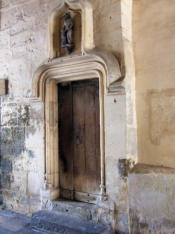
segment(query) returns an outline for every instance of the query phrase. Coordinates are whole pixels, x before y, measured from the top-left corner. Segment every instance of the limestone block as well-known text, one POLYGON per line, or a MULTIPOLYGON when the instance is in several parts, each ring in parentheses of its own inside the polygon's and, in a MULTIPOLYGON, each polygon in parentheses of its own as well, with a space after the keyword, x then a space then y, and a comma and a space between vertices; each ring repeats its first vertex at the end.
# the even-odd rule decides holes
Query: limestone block
POLYGON ((119 156, 119 157, 123 157, 124 154, 125 156, 125 129, 126 111, 122 108, 125 103, 125 96, 123 95, 112 95, 110 96, 106 96, 105 99, 105 117, 106 144, 106 154, 107 156, 111 156, 115 158, 119 156))
POLYGON ((39 195, 40 193, 40 189, 42 185, 41 184, 41 178, 38 174, 38 173, 33 172, 29 172, 28 177, 28 191, 30 195, 39 195))

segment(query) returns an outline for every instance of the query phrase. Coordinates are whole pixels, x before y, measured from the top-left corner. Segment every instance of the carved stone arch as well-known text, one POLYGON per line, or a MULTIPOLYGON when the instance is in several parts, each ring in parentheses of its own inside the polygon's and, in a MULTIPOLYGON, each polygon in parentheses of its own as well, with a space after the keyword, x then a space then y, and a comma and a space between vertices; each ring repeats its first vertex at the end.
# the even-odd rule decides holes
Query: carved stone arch
POLYGON ((90 53, 86 53, 83 55, 69 56, 57 58, 45 63, 38 68, 33 79, 33 96, 38 97, 44 104, 45 128, 45 149, 44 164, 45 184, 45 190, 42 190, 42 198, 44 197, 50 200, 57 198, 59 195, 59 176, 58 167, 59 163, 58 158, 59 153, 58 144, 58 107, 57 84, 61 82, 79 80, 94 78, 94 77, 99 79, 100 89, 100 126, 100 138, 101 160, 101 192, 99 195, 99 199, 104 199, 106 195, 105 192, 105 133, 104 104, 104 95, 114 91, 117 92, 122 90, 120 89, 113 89, 113 85, 117 88, 116 84, 120 84, 119 79, 120 81, 121 75, 119 65, 117 59, 111 54, 101 51, 91 51, 90 53))
MULTIPOLYGON (((64 14, 65 10, 71 10, 79 12, 81 16, 81 53, 84 53, 84 51, 88 51, 93 49, 95 47, 94 43, 93 32, 93 10, 91 5, 89 1, 87 0, 62 0, 61 2, 55 10, 51 13, 49 25, 50 35, 50 59, 55 58, 60 56, 60 50, 56 50, 54 45, 54 41, 56 37, 56 32, 60 31, 60 17, 64 14)), ((61 44, 58 37, 58 45, 60 45, 61 44)))
POLYGON ((59 58, 53 60, 45 63, 40 66, 35 73, 33 80, 33 96, 38 97, 44 102, 45 90, 45 80, 47 80, 48 76, 57 77, 63 76, 65 77, 71 75, 73 70, 79 70, 79 73, 87 71, 86 66, 91 68, 95 72, 98 74, 102 73, 104 82, 104 93, 117 92, 121 92, 120 82, 121 78, 121 74, 120 67, 118 61, 115 56, 107 52, 94 50, 90 52, 83 55, 75 56, 74 57, 70 56, 59 58))

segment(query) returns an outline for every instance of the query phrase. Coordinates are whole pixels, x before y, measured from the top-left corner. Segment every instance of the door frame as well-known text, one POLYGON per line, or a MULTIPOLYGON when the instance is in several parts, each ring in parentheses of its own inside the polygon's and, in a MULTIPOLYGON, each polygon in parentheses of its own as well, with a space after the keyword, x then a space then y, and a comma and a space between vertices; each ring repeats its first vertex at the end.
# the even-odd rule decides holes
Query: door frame
POLYGON ((45 152, 43 160, 43 186, 40 191, 41 201, 48 200, 53 200, 59 197, 59 161, 58 156, 59 152, 58 145, 58 105, 57 84, 63 82, 97 78, 99 79, 99 102, 100 124, 100 157, 101 166, 100 170, 101 178, 100 192, 98 200, 101 201, 107 199, 105 173, 105 130, 104 107, 104 95, 110 93, 117 92, 119 86, 116 86, 115 80, 117 83, 121 74, 119 68, 118 62, 116 58, 110 54, 101 52, 102 57, 97 54, 89 54, 70 56, 63 57, 49 61, 39 67, 35 74, 33 82, 33 92, 35 96, 39 97, 44 104, 44 118, 45 148, 45 152), (114 83, 115 90, 113 87, 114 83))
MULTIPOLYGON (((68 189, 62 188, 59 184, 60 196, 60 197, 65 196, 64 198, 66 199, 83 201, 85 202, 92 203, 96 203, 99 198, 100 194, 100 185, 98 188, 98 192, 82 191, 77 190, 73 187, 72 189, 68 189)), ((82 84, 75 87, 86 87, 86 85, 90 87, 94 85, 95 85, 95 87, 98 91, 98 96, 96 100, 98 101, 98 109, 99 119, 97 124, 100 126, 101 126, 100 121, 100 105, 99 86, 99 79, 97 78, 93 78, 89 79, 83 79, 66 82, 71 84, 72 90, 73 90, 74 84, 73 86, 72 82, 83 81, 87 81, 83 83, 80 83, 82 84), (96 80, 95 82, 91 82, 95 79, 96 80), (97 83, 98 81, 98 86, 97 88, 97 83), (90 81, 91 83, 88 82, 90 81)), ((59 180, 61 180, 62 176, 65 176, 60 173, 59 174, 59 180)), ((98 160, 100 160, 99 163, 101 160, 100 153, 96 156, 98 156, 98 160)), ((64 84, 66 83, 65 80, 63 83, 61 82, 56 83, 58 84, 64 84)), ((58 121, 60 115, 59 108, 58 109, 58 121)), ((59 103, 59 88, 58 90, 58 105, 59 103)), ((59 156, 59 167, 61 162, 60 158, 60 154, 59 156)), ((99 149, 99 153, 100 151, 100 144, 98 145, 99 149)), ((99 129, 99 138, 100 136, 100 127, 99 129)), ((74 178, 74 172, 72 175, 73 177, 74 178)), ((73 95, 73 91, 70 94, 73 95)), ((59 125, 58 127, 58 133, 59 131, 59 125)), ((99 170, 101 168, 101 164, 100 163, 100 167, 99 170)), ((65 130, 63 129, 62 129, 63 131, 65 130)), ((58 137, 60 137, 59 134, 58 137)), ((73 115, 72 117, 74 118, 73 115)), ((64 117, 63 120, 64 122, 64 117)), ((59 169, 60 171, 60 166, 59 169)), ((74 96, 70 96, 72 97, 74 96)), ((57 106, 59 107, 59 105, 57 106)), ((74 180, 73 178, 73 182, 74 180)), ((100 180, 99 182, 101 182, 100 180)), ((72 107, 73 109, 73 106, 72 107)), ((100 138, 99 139, 100 141, 100 138)), ((59 145, 60 147, 60 144, 59 145)))
POLYGON ((53 158, 51 162, 49 155, 47 158, 46 167, 50 165, 55 167, 57 166, 52 162, 57 162, 58 168, 51 168, 50 174, 47 173, 47 188, 53 189, 53 188, 57 187, 57 192, 51 200, 59 197, 59 147, 55 145, 58 145, 59 137, 57 131, 58 133, 58 114, 59 112, 58 105, 57 84, 65 82, 69 82, 97 78, 99 79, 99 100, 100 132, 100 192, 96 198, 96 200, 104 200, 106 195, 105 182, 105 167, 104 148, 105 144, 104 133, 104 94, 103 92, 104 88, 103 80, 98 77, 94 77, 95 74, 90 74, 86 73, 86 75, 77 77, 77 76, 64 77, 57 79, 52 79, 48 82, 46 90, 46 95, 52 94, 51 97, 45 100, 45 109, 50 111, 47 111, 45 116, 46 120, 46 142, 48 142, 48 146, 51 145, 52 149, 49 147, 52 152, 53 158), (56 159, 55 155, 58 155, 58 159, 56 159), (51 138, 53 142, 51 144, 51 138), (58 179, 56 177, 57 175, 58 179))

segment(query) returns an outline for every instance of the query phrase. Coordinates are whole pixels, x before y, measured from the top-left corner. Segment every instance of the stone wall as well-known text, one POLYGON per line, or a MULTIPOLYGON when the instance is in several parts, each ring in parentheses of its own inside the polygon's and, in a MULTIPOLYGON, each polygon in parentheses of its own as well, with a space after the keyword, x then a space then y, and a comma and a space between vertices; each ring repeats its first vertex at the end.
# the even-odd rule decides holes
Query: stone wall
MULTIPOLYGON (((27 1, 21 0, 2 0, 0 10, 0 70, 1 68, 0 79, 9 79, 9 95, 2 98, 2 119, 1 128, 2 138, 1 145, 3 200, 6 207, 25 212, 32 212, 40 208, 40 190, 44 185, 44 118, 44 112, 43 103, 36 99, 32 95, 32 79, 35 71, 43 62, 49 59, 49 18, 54 9, 59 5, 59 0, 31 0, 27 1)), ((96 48, 105 50, 114 54, 119 60, 121 68, 123 81, 121 80, 122 92, 114 95, 106 95, 104 99, 105 103, 105 125, 106 139, 105 143, 106 175, 106 182, 107 192, 110 201, 114 203, 117 210, 116 221, 116 229, 124 232, 128 232, 128 197, 127 180, 120 170, 119 161, 127 159, 136 160, 137 149, 136 144, 136 125, 135 116, 134 83, 135 79, 133 69, 130 69, 133 63, 131 25, 131 6, 128 1, 112 0, 89 0, 93 7, 94 33, 94 39, 96 48), (126 106, 126 99, 130 101, 126 106)))
POLYGON ((175 139, 174 124, 174 119, 175 115, 174 108, 174 66, 174 38, 173 33, 175 29, 174 24, 174 1, 167 1, 159 0, 155 1, 147 0, 133 0, 133 42, 136 82, 136 102, 137 124, 138 154, 138 160, 139 164, 135 166, 129 175, 128 181, 129 199, 130 233, 174 233, 175 224, 174 221, 174 210, 175 206, 174 199, 174 169, 175 164, 174 157, 175 148, 173 143, 175 139))
POLYGON ((138 130, 138 157, 140 162, 149 164, 160 165, 171 167, 175 167, 174 155, 175 151, 175 146, 173 143, 175 139, 175 127, 174 122, 175 114, 174 110, 175 104, 174 76, 175 74, 174 55, 175 49, 174 44, 175 40, 173 35, 175 30, 174 19, 174 9, 175 11, 174 1, 165 1, 159 0, 155 1, 147 0, 141 0, 139 1, 133 0, 133 20, 134 18, 133 30, 136 71, 137 108, 138 130))
MULTIPOLYGON (((88 0, 93 9, 94 42, 96 49, 109 51, 119 59, 122 76, 120 82, 120 92, 104 95, 105 139, 105 146, 106 186, 108 201, 105 205, 115 208, 113 225, 119 233, 129 233, 129 224, 131 233, 145 233, 158 231, 168 233, 174 232, 174 225, 172 217, 174 217, 174 170, 165 167, 175 167, 174 154, 175 127, 174 122, 175 113, 174 109, 175 91, 173 87, 174 83, 174 18, 174 8, 173 1, 131 0, 88 0), (131 171, 132 166, 138 161, 145 164, 156 165, 156 167, 142 165, 136 166, 131 171)), ((62 0, 12 0, 0 0, 0 80, 9 80, 9 94, 1 97, 1 192, 4 205, 8 208, 23 212, 30 213, 40 209, 40 189, 44 187, 44 144, 45 140, 44 129, 44 103, 32 95, 32 79, 37 68, 45 61, 49 61, 50 45, 49 24, 51 15, 62 0)))
POLYGON ((18 102, 12 100, 5 101, 4 97, 2 100, 1 123, 1 171, 2 197, 4 205, 8 208, 22 211, 31 212, 34 210, 39 209, 40 197, 39 196, 43 181, 43 143, 43 105, 31 99, 18 102))
POLYGON ((174 192, 175 176, 175 170, 170 168, 150 166, 146 165, 137 165, 131 172, 129 175, 129 202, 130 224, 130 233, 144 233, 142 234, 151 233, 175 233, 175 224, 174 220, 175 212, 175 196, 174 192))

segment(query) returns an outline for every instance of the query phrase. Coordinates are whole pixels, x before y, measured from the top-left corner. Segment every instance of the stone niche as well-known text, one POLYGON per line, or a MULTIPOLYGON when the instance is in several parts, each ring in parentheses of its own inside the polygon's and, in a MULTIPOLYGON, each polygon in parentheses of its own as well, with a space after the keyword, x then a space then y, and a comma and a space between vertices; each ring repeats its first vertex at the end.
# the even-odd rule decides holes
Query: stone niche
POLYGON ((73 36, 75 46, 73 52, 73 54, 79 53, 82 51, 81 46, 81 13, 80 11, 71 9, 66 3, 60 10, 54 12, 51 18, 50 29, 50 33, 51 39, 50 37, 51 46, 50 57, 53 58, 59 57, 61 56, 65 56, 66 54, 65 50, 61 47, 61 30, 64 26, 64 14, 68 12, 69 12, 74 22, 74 26, 73 31, 74 31, 73 36))

